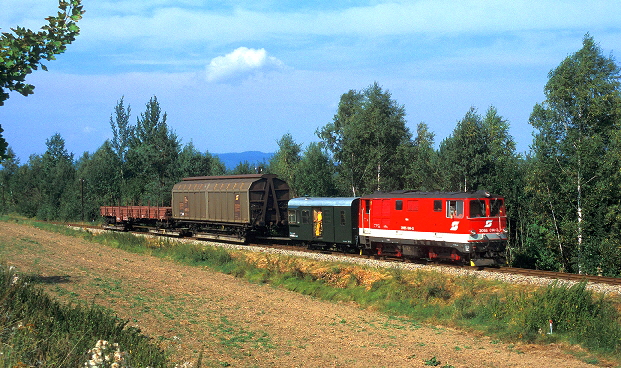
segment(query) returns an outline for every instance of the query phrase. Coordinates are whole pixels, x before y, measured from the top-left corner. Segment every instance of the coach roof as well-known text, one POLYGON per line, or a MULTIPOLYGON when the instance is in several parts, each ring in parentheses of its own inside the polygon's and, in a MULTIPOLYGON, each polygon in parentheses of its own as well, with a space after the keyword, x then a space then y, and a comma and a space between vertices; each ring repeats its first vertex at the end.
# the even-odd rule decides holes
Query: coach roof
POLYGON ((360 197, 300 197, 289 200, 289 204, 288 202, 289 209, 293 209, 301 207, 343 207, 350 206, 360 197))

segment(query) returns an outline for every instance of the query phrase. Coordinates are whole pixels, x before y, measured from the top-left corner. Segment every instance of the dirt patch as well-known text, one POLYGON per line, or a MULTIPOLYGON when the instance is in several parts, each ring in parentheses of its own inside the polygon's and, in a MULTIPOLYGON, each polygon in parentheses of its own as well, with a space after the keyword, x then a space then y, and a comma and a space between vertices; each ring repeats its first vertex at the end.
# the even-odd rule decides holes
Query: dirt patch
POLYGON ((523 367, 544 366, 567 367, 593 367, 568 354, 561 345, 541 346, 507 343, 445 327, 424 325, 411 321, 360 309, 354 305, 329 303, 269 286, 254 284, 206 269, 185 266, 157 258, 129 253, 74 238, 11 223, 0 223, 0 259, 26 273, 34 273, 47 282, 40 283, 52 294, 65 301, 87 301, 106 306, 172 351, 175 362, 196 362, 201 351, 205 366, 272 367, 398 367, 424 366, 434 358, 440 366, 451 365, 455 367, 523 367))

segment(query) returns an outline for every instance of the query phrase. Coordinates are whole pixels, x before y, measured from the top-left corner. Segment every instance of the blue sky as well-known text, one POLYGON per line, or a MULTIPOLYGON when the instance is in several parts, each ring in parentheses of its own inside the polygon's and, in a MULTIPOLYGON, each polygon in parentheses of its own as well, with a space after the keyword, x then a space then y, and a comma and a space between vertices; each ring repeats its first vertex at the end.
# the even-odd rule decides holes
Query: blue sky
MULTIPOLYGON (((618 56, 621 51, 621 4, 619 0, 459 1, 437 0, 403 1, 295 1, 107 0, 84 0, 85 16, 80 22, 81 34, 57 60, 48 62, 49 72, 36 71, 26 80, 36 86, 34 95, 24 97, 14 92, 0 109, 0 121, 6 139, 24 164, 30 154, 45 152, 45 140, 58 132, 65 139, 67 149, 78 157, 85 151, 94 152, 111 134, 109 119, 118 100, 123 96, 132 109, 133 124, 151 97, 156 95, 162 108, 168 115, 168 123, 185 144, 191 141, 199 150, 214 153, 255 151, 276 152, 278 140, 286 133, 305 146, 316 139, 315 130, 332 121, 341 95, 352 89, 360 91, 376 81, 406 110, 408 126, 414 134, 418 122, 425 122, 436 135, 437 143, 451 134, 458 120, 474 105, 482 115, 492 105, 509 122, 520 153, 527 150, 533 138, 528 118, 535 103, 543 102, 548 73, 568 55, 580 49, 584 34, 590 33, 606 55, 618 56)), ((1 0, 0 5, 0 28, 5 31, 18 25, 38 30, 47 15, 56 14, 57 0, 1 0)))

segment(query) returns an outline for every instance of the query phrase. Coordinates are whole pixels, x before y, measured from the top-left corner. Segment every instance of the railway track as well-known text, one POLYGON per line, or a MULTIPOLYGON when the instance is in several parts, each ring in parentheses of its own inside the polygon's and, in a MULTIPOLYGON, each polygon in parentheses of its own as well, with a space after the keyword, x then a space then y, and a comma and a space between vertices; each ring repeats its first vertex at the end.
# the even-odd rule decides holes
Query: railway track
POLYGON ((579 282, 586 281, 590 283, 595 283, 612 285, 621 286, 621 278, 579 274, 573 274, 560 272, 537 270, 517 268, 507 267, 503 267, 501 268, 483 268, 483 270, 490 272, 502 273, 545 278, 560 280, 565 280, 579 282))
MULTIPOLYGON (((586 281, 589 283, 604 284, 616 286, 621 286, 621 278, 579 274, 575 274, 559 272, 507 267, 475 267, 446 264, 431 263, 424 261, 415 262, 401 258, 379 257, 334 251, 322 250, 310 250, 303 247, 287 245, 271 245, 268 247, 286 250, 292 250, 302 252, 315 253, 320 252, 333 255, 340 255, 345 257, 369 259, 376 259, 389 262, 404 262, 415 263, 423 265, 431 265, 443 267, 460 268, 469 269, 475 271, 484 271, 502 274, 506 274, 545 278, 555 280, 561 280, 579 282, 586 281)), ((259 244, 251 244, 259 247, 266 246, 259 244)))
MULTIPOLYGON (((459 266, 447 264, 430 263, 423 261, 418 262, 406 261, 409 263, 416 263, 420 265, 432 265, 438 267, 443 267, 457 269, 467 269, 473 272, 482 271, 499 274, 516 275, 528 277, 577 282, 585 281, 589 283, 616 286, 621 286, 621 278, 579 274, 574 274, 559 272, 527 269, 510 267, 481 267, 459 266)), ((319 253, 347 258, 368 259, 402 263, 405 261, 400 258, 378 257, 353 253, 345 253, 340 251, 309 249, 299 246, 273 243, 268 245, 264 244, 246 244, 250 246, 277 249, 284 251, 292 251, 306 253, 319 253)), ((83 228, 83 229, 111 231, 103 229, 99 226, 79 224, 66 224, 57 223, 57 224, 83 228)), ((160 235, 152 232, 132 232, 137 234, 160 235)), ((194 240, 201 240, 196 238, 191 238, 194 240)), ((618 293, 621 294, 621 289, 618 293)))

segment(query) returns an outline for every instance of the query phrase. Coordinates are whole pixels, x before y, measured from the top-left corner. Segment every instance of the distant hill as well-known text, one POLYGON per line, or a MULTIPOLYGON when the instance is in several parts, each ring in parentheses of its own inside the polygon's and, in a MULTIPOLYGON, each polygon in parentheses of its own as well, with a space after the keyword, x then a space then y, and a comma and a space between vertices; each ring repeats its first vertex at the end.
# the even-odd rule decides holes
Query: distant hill
POLYGON ((249 163, 254 165, 265 162, 269 162, 269 160, 275 153, 265 153, 258 151, 245 151, 247 152, 235 153, 218 153, 213 155, 218 157, 225 165, 227 169, 232 169, 236 167, 240 162, 248 161, 249 163))

